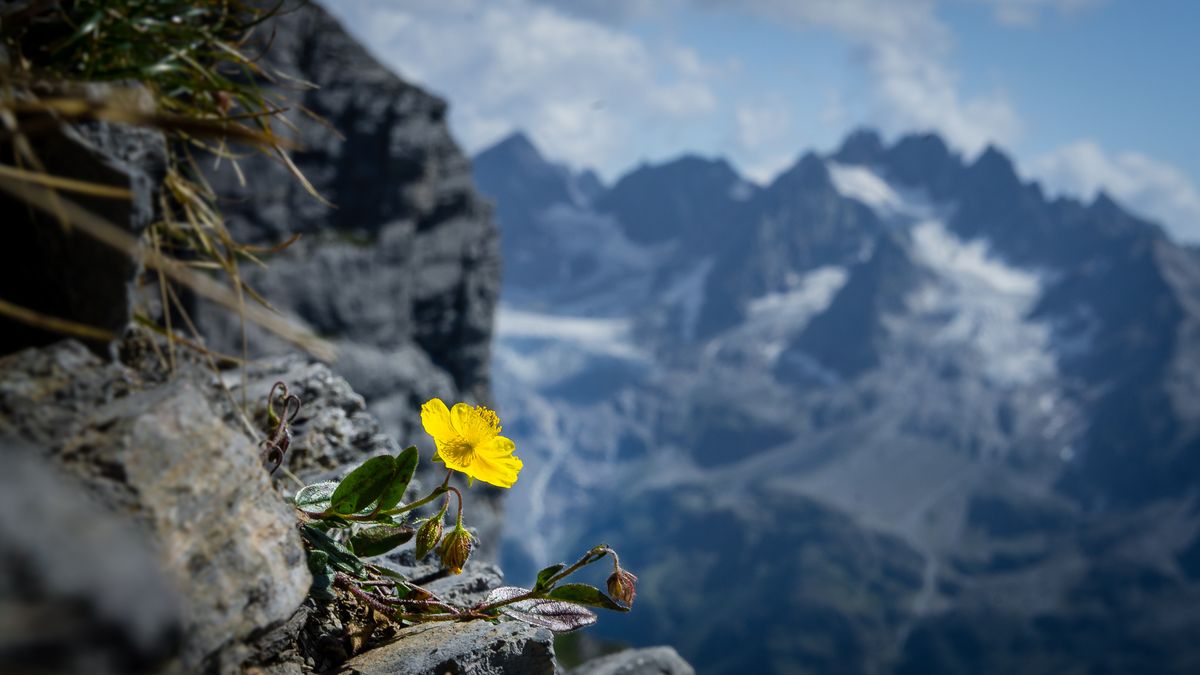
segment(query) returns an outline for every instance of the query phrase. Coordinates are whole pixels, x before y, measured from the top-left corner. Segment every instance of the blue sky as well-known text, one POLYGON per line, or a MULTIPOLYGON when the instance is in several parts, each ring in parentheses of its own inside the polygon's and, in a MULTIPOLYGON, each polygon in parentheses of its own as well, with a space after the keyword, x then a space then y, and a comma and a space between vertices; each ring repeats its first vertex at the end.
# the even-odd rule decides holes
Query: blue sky
POLYGON ((548 156, 577 168, 593 167, 609 180, 642 161, 661 161, 687 152, 728 158, 750 178, 765 182, 807 150, 830 151, 851 128, 870 125, 891 137, 909 131, 935 130, 969 158, 991 142, 1011 153, 1025 177, 1042 181, 1051 192, 1090 198, 1102 187, 1136 211, 1165 224, 1178 238, 1200 243, 1200 145, 1194 125, 1200 114, 1200 52, 1193 37, 1200 28, 1200 1, 1174 0, 340 0, 326 4, 390 67, 450 100, 452 131, 469 152, 475 152, 518 128, 527 131, 548 156))

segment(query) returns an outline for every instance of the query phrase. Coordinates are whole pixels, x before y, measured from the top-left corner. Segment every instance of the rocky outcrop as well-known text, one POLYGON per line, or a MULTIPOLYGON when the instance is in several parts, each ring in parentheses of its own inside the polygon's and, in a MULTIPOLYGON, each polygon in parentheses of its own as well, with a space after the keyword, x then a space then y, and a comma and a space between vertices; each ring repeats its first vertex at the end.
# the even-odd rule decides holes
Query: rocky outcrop
MULTIPOLYGON (((211 179, 238 240, 270 245, 298 233, 301 241, 270 259, 266 270, 247 265, 242 276, 278 308, 336 343, 342 356, 333 369, 292 355, 250 361, 240 371, 213 372, 188 350, 177 350, 170 371, 154 338, 130 327, 129 285, 137 266, 41 219, 6 238, 0 296, 39 311, 103 328, 125 339, 91 346, 0 325, 0 503, 0 662, 24 672, 425 672, 557 672, 550 633, 509 620, 401 628, 336 589, 332 602, 308 596, 312 582, 287 496, 302 483, 341 477, 369 456, 396 453, 400 442, 423 439, 416 410, 429 397, 486 401, 492 316, 499 284, 499 256, 489 208, 473 191, 468 164, 445 128, 445 103, 400 80, 378 64, 319 7, 308 3, 275 19, 264 65, 318 84, 320 89, 292 93, 299 104, 330 122, 329 127, 297 114, 295 164, 336 207, 321 205, 279 163, 258 154, 241 160, 241 173, 254 178, 243 187, 232 172, 214 168, 211 179), (280 380, 303 400, 284 468, 273 481, 261 465, 259 442, 267 426, 264 396, 280 380)), ((43 147, 56 160, 51 173, 131 188, 132 202, 86 205, 137 236, 150 221, 163 162, 162 138, 117 126, 67 128, 43 147)), ((429 562, 414 560, 411 546, 380 562, 412 577, 451 602, 473 603, 504 582, 500 569, 477 554, 461 576, 450 576, 429 562)), ((214 346, 240 351, 240 327, 234 316, 190 297, 189 308, 214 346)), ((498 509, 475 507, 468 522, 485 544, 498 540, 498 509)), ((251 328, 250 351, 259 357, 292 349, 251 328)), ((498 502, 495 492, 477 488, 473 502, 498 502)))
POLYGON ((530 675, 552 675, 556 672, 551 633, 545 629, 514 622, 494 624, 478 621, 460 625, 443 623, 419 625, 403 630, 396 642, 365 653, 348 662, 342 672, 365 675, 380 675, 420 673, 460 673, 464 675, 502 675, 506 673, 526 673, 530 675))
POLYGON ((570 675, 694 675, 695 671, 672 647, 661 646, 623 651, 591 660, 570 671, 570 675))
MULTIPOLYGON (((0 361, 0 445, 35 472, 47 459, 82 485, 91 508, 81 502, 58 509, 35 511, 46 533, 72 541, 67 549, 48 556, 23 540, 4 538, 5 557, 26 562, 32 580, 15 591, 47 604, 77 602, 120 626, 140 628, 148 638, 127 630, 136 654, 169 654, 189 671, 213 663, 237 662, 249 639, 286 621, 303 601, 311 582, 291 510, 270 484, 252 440, 225 422, 211 401, 217 391, 198 374, 157 381, 121 365, 104 362, 77 343, 64 342, 39 350, 24 350, 0 361), (126 538, 145 542, 146 551, 112 549, 110 542, 94 539, 96 522, 129 531, 126 538), (31 565, 40 558, 57 559, 56 565, 31 565), (140 580, 127 576, 140 569, 151 570, 140 580), (178 651, 169 649, 171 636, 181 638, 178 651), (70 517, 76 509, 87 513, 81 520, 70 517), (171 595, 178 595, 178 608, 172 612, 171 595), (145 594, 159 595, 159 601, 146 601, 145 594), (126 570, 125 556, 134 561, 126 570), (151 627, 156 618, 163 628, 151 627)), ((32 494, 27 484, 15 494, 32 494)))
MULTIPOLYGON (((347 383, 324 366, 290 356, 251 365, 242 373, 217 374, 181 360, 181 370, 169 374, 132 338, 121 347, 125 363, 107 362, 74 341, 27 349, 0 360, 0 545, 0 623, 11 627, 0 642, 0 662, 27 672, 242 672, 248 668, 279 673, 343 671, 359 673, 556 673, 551 633, 519 622, 420 625, 402 629, 343 595, 328 603, 308 597, 311 582, 293 513, 282 497, 296 488, 288 477, 271 482, 254 439, 266 428, 265 393, 279 380, 305 402, 295 420, 287 467, 306 482, 341 476, 368 457, 398 450, 347 383), (247 407, 241 408, 241 387, 246 386, 247 407)), ((473 559, 461 575, 449 575, 432 560, 414 560, 412 544, 376 561, 420 583, 449 602, 472 606, 505 582, 498 566, 473 559)), ((422 489, 413 482, 410 498, 422 489)))

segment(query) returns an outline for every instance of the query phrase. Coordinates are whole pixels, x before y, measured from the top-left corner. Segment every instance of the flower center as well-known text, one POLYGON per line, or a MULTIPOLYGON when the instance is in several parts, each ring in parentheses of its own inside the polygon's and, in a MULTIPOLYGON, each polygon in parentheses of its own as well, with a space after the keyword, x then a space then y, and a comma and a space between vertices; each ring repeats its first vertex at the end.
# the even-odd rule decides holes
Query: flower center
POLYGON ((440 446, 439 451, 442 455, 444 459, 447 459, 456 464, 464 467, 470 464, 474 454, 474 447, 470 443, 460 436, 456 436, 444 440, 440 446))

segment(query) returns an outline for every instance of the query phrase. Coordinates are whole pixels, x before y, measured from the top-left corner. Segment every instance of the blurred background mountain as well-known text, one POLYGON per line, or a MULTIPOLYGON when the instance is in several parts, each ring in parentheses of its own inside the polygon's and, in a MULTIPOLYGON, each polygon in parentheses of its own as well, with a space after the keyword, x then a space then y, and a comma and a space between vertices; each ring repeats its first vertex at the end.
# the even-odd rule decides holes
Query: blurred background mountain
POLYGON ((636 643, 669 641, 707 672, 1106 672, 1186 672, 1200 656, 1189 637, 1200 623, 1195 501, 1200 413, 1196 397, 1200 258, 1102 194, 1091 202, 1048 198, 993 147, 968 162, 934 134, 909 135, 889 144, 866 130, 852 133, 833 154, 807 154, 763 188, 740 177, 726 161, 690 157, 637 168, 607 187, 544 159, 526 136, 515 134, 476 156, 475 175, 482 192, 497 201, 506 271, 498 320, 493 382, 510 431, 529 458, 525 488, 510 495, 509 573, 527 577, 535 560, 598 537, 624 549, 644 583, 638 612, 600 627, 606 635, 636 643))

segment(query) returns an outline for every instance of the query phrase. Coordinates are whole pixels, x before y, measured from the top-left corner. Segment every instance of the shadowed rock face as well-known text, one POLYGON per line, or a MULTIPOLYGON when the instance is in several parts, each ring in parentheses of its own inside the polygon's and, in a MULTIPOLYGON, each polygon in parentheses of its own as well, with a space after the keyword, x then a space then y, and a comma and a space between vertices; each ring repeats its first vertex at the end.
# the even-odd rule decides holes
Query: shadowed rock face
MULTIPOLYGON (((5 215, 5 228, 0 246, 0 298, 39 313, 106 330, 118 337, 130 320, 132 295, 130 284, 138 268, 127 256, 100 243, 77 228, 64 227, 58 220, 1 191, 0 209, 5 215)), ((57 127, 47 124, 32 140, 48 174, 131 191, 130 200, 92 197, 69 193, 62 196, 134 236, 139 236, 155 217, 158 184, 165 168, 165 144, 158 132, 105 123, 92 123, 75 127, 57 127)), ((62 337, 0 315, 0 356, 33 345, 45 345, 62 337)), ((14 153, 11 145, 0 141, 0 155, 10 160, 14 153)), ((102 98, 107 88, 99 86, 88 88, 89 93, 102 98)), ((100 353, 109 347, 101 340, 89 345, 100 353)))
MULTIPOLYGON (((265 66, 316 84, 318 89, 280 91, 328 122, 328 127, 299 112, 289 117, 300 131, 278 130, 302 144, 291 157, 318 193, 336 205, 332 209, 314 199, 284 166, 268 157, 253 156, 240 163, 249 180, 244 187, 227 165, 209 175, 218 194, 230 197, 223 204, 233 236, 248 243, 277 243, 298 232, 303 238, 285 252, 268 257, 268 269, 244 268, 247 280, 279 309, 296 317, 343 348, 335 369, 363 394, 387 431, 403 443, 418 438, 418 406, 430 397, 489 399, 489 345, 500 271, 497 235, 488 206, 474 191, 468 159, 461 153, 446 127, 446 102, 408 83, 379 64, 314 2, 272 20, 265 66)), ((235 324, 224 313, 206 308, 202 313, 207 330, 226 348, 241 349, 235 324)), ((252 334, 253 353, 281 352, 283 347, 266 336, 252 334)))

